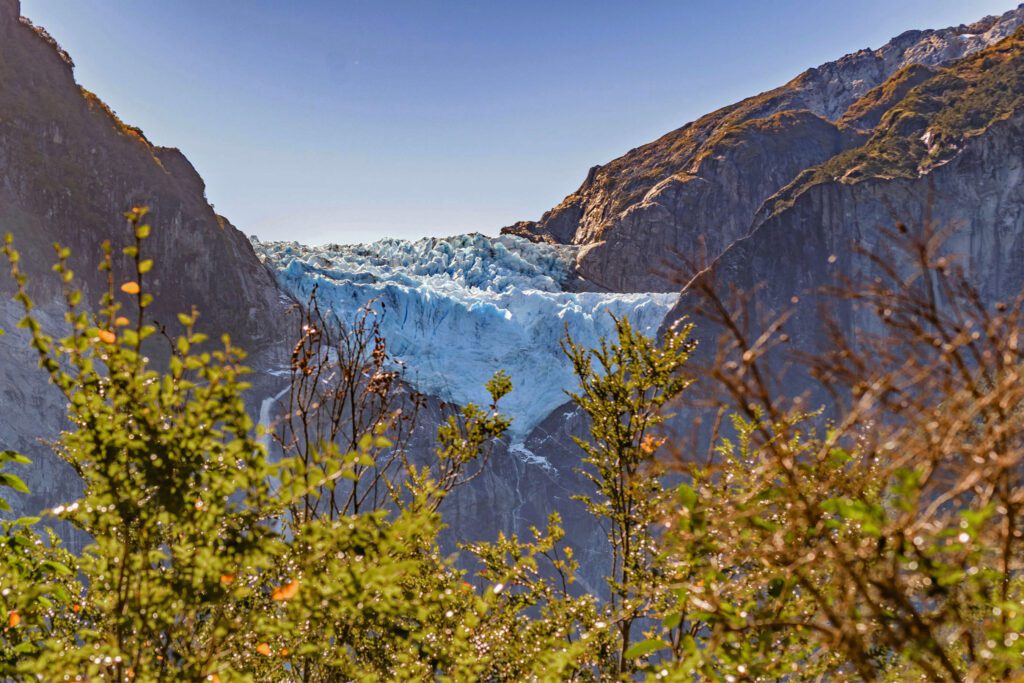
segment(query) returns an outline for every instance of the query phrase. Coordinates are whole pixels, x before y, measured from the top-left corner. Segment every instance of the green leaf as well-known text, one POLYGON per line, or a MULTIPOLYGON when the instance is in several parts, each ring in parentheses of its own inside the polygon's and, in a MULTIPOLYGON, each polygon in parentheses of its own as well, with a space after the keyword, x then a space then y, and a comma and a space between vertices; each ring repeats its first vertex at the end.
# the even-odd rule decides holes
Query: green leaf
POLYGON ((686 484, 681 484, 677 489, 677 496, 681 504, 686 508, 691 510, 695 507, 697 500, 697 495, 693 488, 686 484))
POLYGON ((637 643, 628 648, 624 654, 625 659, 634 659, 639 658, 656 651, 664 648, 667 646, 665 642, 658 639, 649 639, 637 643))
POLYGON ((0 462, 11 462, 23 464, 31 464, 31 461, 26 457, 11 450, 5 450, 0 453, 0 462))
POLYGON ((29 493, 29 489, 22 479, 16 475, 9 473, 0 473, 0 487, 7 487, 12 489, 21 493, 29 493))
POLYGON ((485 387, 491 396, 494 403, 497 403, 503 397, 509 393, 512 389, 511 377, 506 372, 499 370, 491 379, 486 382, 485 387))
POLYGON ((41 566, 51 571, 55 574, 65 576, 73 575, 73 571, 63 564, 55 561, 48 560, 41 563, 41 566))

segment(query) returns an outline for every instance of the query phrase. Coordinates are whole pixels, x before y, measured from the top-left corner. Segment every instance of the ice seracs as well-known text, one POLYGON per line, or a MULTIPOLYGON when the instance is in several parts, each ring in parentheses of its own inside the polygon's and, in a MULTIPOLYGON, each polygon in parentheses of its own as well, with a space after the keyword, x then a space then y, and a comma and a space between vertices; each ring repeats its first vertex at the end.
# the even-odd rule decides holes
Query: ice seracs
POLYGON ((412 241, 389 239, 365 245, 329 245, 310 247, 295 243, 253 241, 258 254, 273 269, 283 290, 304 303, 316 286, 319 306, 343 324, 372 302, 392 353, 407 365, 405 378, 420 391, 461 404, 490 402, 483 385, 499 368, 512 377, 514 391, 502 401, 501 410, 513 418, 511 437, 520 442, 536 425, 567 400, 565 392, 576 385, 559 343, 567 330, 578 341, 591 346, 615 331, 612 316, 628 316, 637 328, 652 335, 678 296, 674 294, 619 294, 565 291, 565 283, 571 278, 576 247, 539 244, 514 236, 491 237, 474 234, 412 241))

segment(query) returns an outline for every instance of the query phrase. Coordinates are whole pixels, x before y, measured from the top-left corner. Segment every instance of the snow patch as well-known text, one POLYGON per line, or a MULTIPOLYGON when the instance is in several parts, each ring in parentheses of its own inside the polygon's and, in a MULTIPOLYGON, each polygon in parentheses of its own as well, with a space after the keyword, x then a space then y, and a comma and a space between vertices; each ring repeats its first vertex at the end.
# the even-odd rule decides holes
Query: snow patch
POLYGON ((642 332, 653 335, 679 295, 659 293, 618 294, 564 291, 564 283, 572 277, 577 247, 533 243, 515 236, 489 237, 475 234, 413 241, 390 239, 364 245, 328 245, 311 247, 292 242, 253 242, 258 255, 272 268, 283 290, 304 303, 316 286, 319 305, 343 323, 354 318, 361 309, 372 301, 392 353, 407 366, 406 378, 419 390, 459 404, 490 402, 483 384, 500 368, 511 375, 514 391, 501 401, 502 410, 514 419, 510 433, 514 442, 521 441, 541 421, 566 401, 565 390, 575 388, 573 373, 558 344, 567 329, 578 342, 594 347, 601 337, 614 334, 613 316, 627 316, 642 332))
POLYGON ((523 442, 514 442, 509 447, 509 453, 515 456, 524 464, 538 466, 552 474, 558 475, 556 468, 552 465, 548 459, 535 453, 527 448, 523 442))

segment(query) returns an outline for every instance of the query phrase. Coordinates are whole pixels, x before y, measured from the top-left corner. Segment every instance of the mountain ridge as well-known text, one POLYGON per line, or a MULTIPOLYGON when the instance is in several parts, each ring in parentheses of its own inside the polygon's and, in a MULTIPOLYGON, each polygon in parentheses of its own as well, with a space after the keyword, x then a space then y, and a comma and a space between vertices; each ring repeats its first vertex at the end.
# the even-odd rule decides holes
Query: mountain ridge
MULTIPOLYGON (((1022 126, 1015 101, 993 100, 991 124, 922 177, 864 178, 845 183, 826 173, 809 184, 810 175, 846 159, 891 128, 896 138, 912 143, 928 129, 901 124, 901 105, 912 123, 920 113, 910 106, 924 87, 948 81, 947 65, 1009 37, 1024 20, 1024 8, 951 30, 906 32, 878 50, 864 50, 803 73, 783 86, 711 113, 588 173, 584 187, 539 221, 508 230, 537 241, 570 243, 568 262, 557 269, 564 300, 596 299, 580 290, 679 292, 681 279, 695 271, 746 288, 768 280, 757 301, 772 310, 838 271, 852 273, 865 266, 848 253, 850 241, 877 247, 892 204, 922 215, 932 182, 946 195, 937 213, 977 227, 961 233, 955 246, 989 276, 987 293, 993 297, 1023 281, 1024 223, 1021 214, 1022 126), (674 253, 685 256, 684 268, 667 265, 660 259, 674 253), (791 196, 793 203, 773 213, 765 209, 791 196)), ((60 333, 62 309, 49 266, 55 239, 72 246, 80 282, 93 302, 106 286, 95 269, 99 238, 113 236, 116 248, 129 234, 116 218, 136 202, 152 206, 154 231, 148 245, 157 261, 158 315, 161 322, 196 303, 207 331, 228 333, 252 354, 254 399, 269 426, 288 366, 284 345, 290 335, 281 313, 291 299, 253 250, 252 244, 208 203, 202 178, 180 150, 152 145, 141 130, 120 120, 100 99, 74 83, 73 62, 47 32, 21 19, 17 0, 0 0, 0 231, 11 225, 30 269, 40 313, 49 331, 60 333)), ((557 509, 586 559, 584 586, 600 586, 602 530, 590 523, 571 497, 587 484, 579 473, 579 451, 573 439, 586 437, 587 425, 579 413, 562 404, 510 444, 498 444, 483 475, 445 502, 450 542, 493 538, 500 532, 525 534, 557 509)), ((0 296, 0 326, 9 332, 0 342, 0 447, 24 451, 38 462, 26 479, 34 495, 22 505, 30 513, 74 496, 77 479, 38 440, 64 429, 64 403, 43 377, 17 324, 18 307, 0 296)), ((350 263, 342 270, 329 261, 349 254, 303 254, 313 276, 327 276, 348 297, 356 280, 396 288, 409 271, 383 276, 350 263)), ((417 453, 432 454, 434 426, 444 417, 440 402, 432 399, 415 437, 417 453)), ((800 312, 795 340, 805 346, 821 341, 812 313, 800 312)), ((692 313, 692 299, 684 293, 666 321, 692 313)), ((452 326, 439 306, 424 306, 425 320, 452 326)), ((485 255, 468 253, 459 268, 484 268, 485 255)), ((478 338, 480 329, 469 322, 455 330, 464 341, 478 338)), ((956 98, 954 85, 928 97, 943 103, 956 98)), ((416 271, 400 258, 386 258, 388 269, 416 271)), ((506 343, 502 350, 512 353, 532 342, 506 343)), ((439 363, 450 357, 443 348, 433 353, 439 363)), ((413 266, 433 267, 436 254, 413 266)), ((0 277, 0 293, 9 293, 10 283, 0 277)))
MULTIPOLYGON (((1009 37, 933 75, 907 92, 907 96, 883 117, 870 142, 803 173, 765 205, 750 233, 737 241, 684 287, 684 295, 667 320, 687 315, 695 306, 688 294, 699 280, 733 286, 750 293, 765 320, 788 308, 793 297, 814 299, 821 288, 834 283, 837 275, 864 282, 879 274, 863 252, 885 253, 887 230, 902 222, 914 230, 943 230, 949 233, 944 251, 964 268, 986 302, 1013 300, 1024 285, 1024 153, 1024 26, 1009 37), (786 254, 785 268, 778 268, 779 254, 786 254), (980 98, 988 108, 977 108, 980 98)), ((805 301, 796 310, 795 326, 806 339, 796 341, 803 349, 826 343, 812 306, 805 301)), ((847 331, 871 326, 870 318, 847 318, 847 331)))
MULTIPOLYGON (((792 181, 799 173, 864 142, 868 132, 841 117, 850 107, 904 69, 914 78, 924 77, 920 67, 931 68, 952 62, 1005 38, 1024 22, 1024 5, 1002 15, 947 29, 905 32, 877 50, 864 49, 804 72, 782 86, 712 112, 602 166, 593 167, 581 187, 537 221, 522 221, 502 231, 535 240, 582 245, 578 266, 583 277, 613 291, 678 290, 680 263, 650 258, 650 253, 686 255, 685 270, 703 267, 750 230, 760 205, 792 181), (766 121, 782 112, 803 110, 821 120, 816 126, 830 134, 809 137, 805 128, 746 129, 749 136, 738 145, 723 145, 754 121, 766 121)), ((873 115, 879 116, 894 96, 875 98, 873 115)), ((908 82, 895 95, 904 94, 908 82)))

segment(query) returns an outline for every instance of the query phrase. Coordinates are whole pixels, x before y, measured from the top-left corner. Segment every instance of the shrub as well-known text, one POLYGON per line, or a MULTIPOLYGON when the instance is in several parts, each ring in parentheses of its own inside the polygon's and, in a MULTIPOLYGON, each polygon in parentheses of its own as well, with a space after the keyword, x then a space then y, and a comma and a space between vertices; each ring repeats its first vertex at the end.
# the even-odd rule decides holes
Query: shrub
MULTIPOLYGON (((213 351, 188 313, 167 369, 151 368, 142 346, 156 331, 143 320, 152 299, 146 290, 145 210, 128 213, 137 241, 124 251, 135 265, 130 281, 115 281, 109 244, 102 260, 109 284, 96 315, 82 309, 63 247, 55 248, 71 333, 60 341, 48 337, 34 317, 19 259, 8 236, 4 246, 39 362, 67 400, 71 426, 56 448, 84 479, 83 497, 48 511, 91 535, 92 543, 75 556, 31 517, 1 523, 0 554, 0 673, 6 678, 107 678, 121 680, 682 680, 1010 680, 1024 655, 1022 430, 1021 329, 1024 295, 1011 305, 988 305, 932 232, 891 234, 903 254, 890 258, 868 255, 880 276, 837 292, 851 304, 878 312, 879 331, 849 339, 835 325, 829 351, 800 360, 831 398, 826 413, 780 397, 771 371, 786 340, 786 316, 749 335, 747 311, 730 306, 702 279, 694 285, 721 336, 714 362, 701 374, 705 400, 720 392, 708 455, 683 450, 659 430, 692 381, 690 325, 668 331, 658 343, 617 319, 616 337, 588 350, 567 337, 563 347, 580 383, 572 398, 590 420, 590 438, 580 440, 582 471, 594 487, 577 498, 608 532, 608 600, 578 592, 576 554, 556 514, 528 540, 511 535, 463 546, 482 566, 475 585, 440 552, 438 503, 474 474, 469 468, 509 424, 496 407, 512 385, 500 372, 489 384, 491 406, 467 407, 440 426, 434 461, 413 464, 391 439, 403 430, 386 348, 369 318, 334 333, 311 301, 294 352, 287 415, 273 435, 281 456, 273 460, 244 408, 244 354, 225 337, 213 351)), ((25 492, 16 473, 0 470, 0 487, 25 492)), ((4 450, 0 466, 23 464, 25 458, 4 450)))

